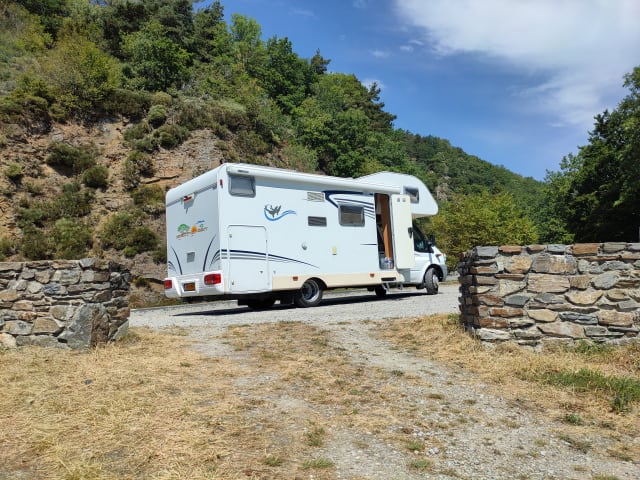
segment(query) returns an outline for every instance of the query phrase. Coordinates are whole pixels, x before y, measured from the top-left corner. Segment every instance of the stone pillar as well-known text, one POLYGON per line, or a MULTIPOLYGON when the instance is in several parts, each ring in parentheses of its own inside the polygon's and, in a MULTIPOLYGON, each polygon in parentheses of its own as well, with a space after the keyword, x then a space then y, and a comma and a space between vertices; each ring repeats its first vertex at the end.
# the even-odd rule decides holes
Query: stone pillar
POLYGON ((640 339, 640 243, 609 242, 601 244, 505 246, 480 246, 463 254, 458 265, 460 288, 461 323, 483 341, 492 343, 508 341, 527 346, 539 347, 545 344, 562 343, 572 344, 579 341, 618 343, 640 339))
POLYGON ((130 275, 126 269, 117 263, 93 258, 78 260, 63 260, 20 262, 0 262, 0 345, 36 345, 75 348, 85 348, 116 339, 127 332, 129 312, 128 302, 130 275))

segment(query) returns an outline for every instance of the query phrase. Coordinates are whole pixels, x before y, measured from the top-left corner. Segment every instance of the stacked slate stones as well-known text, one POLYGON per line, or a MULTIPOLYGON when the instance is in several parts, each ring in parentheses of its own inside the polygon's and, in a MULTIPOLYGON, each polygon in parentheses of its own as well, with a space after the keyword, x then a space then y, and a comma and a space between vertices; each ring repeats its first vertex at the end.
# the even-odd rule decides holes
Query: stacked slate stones
POLYGON ((86 348, 118 338, 127 332, 129 312, 128 302, 130 273, 118 263, 89 258, 78 260, 20 262, 0 262, 0 346, 36 345, 75 348, 86 348))
POLYGON ((492 246, 477 247, 462 255, 458 268, 459 273, 461 322, 483 342, 493 343, 509 341, 521 345, 536 347, 558 343, 575 343, 579 341, 621 343, 640 340, 640 243, 610 242, 566 245, 492 246))

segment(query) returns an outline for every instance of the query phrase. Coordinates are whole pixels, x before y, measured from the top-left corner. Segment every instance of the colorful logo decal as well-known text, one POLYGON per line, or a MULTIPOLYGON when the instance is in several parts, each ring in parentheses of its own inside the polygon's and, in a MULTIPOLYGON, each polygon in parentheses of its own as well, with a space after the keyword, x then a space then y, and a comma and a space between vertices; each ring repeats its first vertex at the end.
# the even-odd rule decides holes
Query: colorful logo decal
POLYGON ((205 220, 198 220, 194 225, 190 226, 186 224, 180 224, 177 229, 178 233, 176 237, 178 239, 182 238, 186 236, 191 236, 205 231, 209 228, 205 224, 205 220))
POLYGON ((281 204, 275 207, 269 204, 264 206, 264 215, 267 220, 271 221, 275 221, 279 220, 288 215, 292 214, 296 215, 296 212, 293 210, 287 210, 281 213, 280 214, 281 204))

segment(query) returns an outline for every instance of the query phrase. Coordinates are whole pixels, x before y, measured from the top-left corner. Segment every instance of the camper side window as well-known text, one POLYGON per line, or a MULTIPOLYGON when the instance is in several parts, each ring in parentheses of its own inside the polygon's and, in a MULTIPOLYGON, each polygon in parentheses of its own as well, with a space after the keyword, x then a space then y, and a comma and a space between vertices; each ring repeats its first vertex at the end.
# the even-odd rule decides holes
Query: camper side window
POLYGON ((340 225, 345 226, 364 226, 365 222, 364 215, 364 207, 359 206, 343 205, 339 205, 339 221, 340 225))
POLYGON ((230 194, 234 196, 253 197, 255 196, 255 181, 254 177, 249 176, 229 175, 229 188, 230 194))

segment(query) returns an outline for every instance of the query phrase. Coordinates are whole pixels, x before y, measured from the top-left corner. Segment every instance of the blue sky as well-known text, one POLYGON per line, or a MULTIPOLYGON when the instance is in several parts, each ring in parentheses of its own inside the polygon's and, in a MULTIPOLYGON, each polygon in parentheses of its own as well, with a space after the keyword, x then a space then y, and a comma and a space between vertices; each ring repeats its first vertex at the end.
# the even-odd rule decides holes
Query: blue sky
POLYGON ((381 98, 387 111, 397 116, 394 126, 414 133, 445 138, 468 153, 522 175, 543 180, 547 170, 557 171, 562 157, 578 151, 578 146, 586 144, 594 116, 616 106, 628 92, 622 85, 624 75, 640 64, 640 0, 221 0, 228 22, 234 12, 254 19, 261 25, 263 41, 273 36, 289 38, 296 53, 303 58, 311 58, 318 48, 324 57, 331 60, 329 71, 355 74, 365 85, 375 81, 382 89, 381 98))

